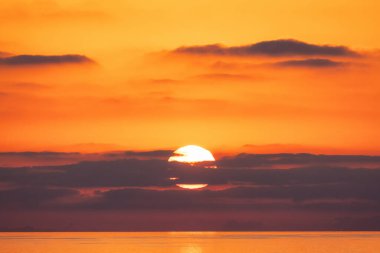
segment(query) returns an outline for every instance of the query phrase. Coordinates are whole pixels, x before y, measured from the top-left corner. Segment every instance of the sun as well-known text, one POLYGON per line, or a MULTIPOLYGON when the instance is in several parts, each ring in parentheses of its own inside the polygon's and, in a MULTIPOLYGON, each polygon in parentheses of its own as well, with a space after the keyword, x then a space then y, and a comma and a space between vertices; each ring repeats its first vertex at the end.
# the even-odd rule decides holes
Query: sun
MULTIPOLYGON (((198 167, 200 166, 204 168, 216 168, 216 165, 212 162, 215 162, 215 158, 210 151, 206 149, 196 145, 188 145, 180 148, 174 151, 172 156, 169 157, 168 162, 175 162, 180 163, 186 165, 190 167, 198 167)), ((185 189, 192 190, 204 188, 208 186, 208 184, 202 183, 196 183, 189 184, 180 182, 175 185, 179 187, 185 189)), ((179 180, 179 177, 171 177, 170 180, 174 181, 179 180)))
POLYGON ((188 189, 191 190, 204 188, 208 186, 208 184, 177 184, 175 185, 184 189, 188 189))
POLYGON ((211 152, 206 149, 199 146, 193 145, 188 145, 183 147, 182 147, 174 151, 173 155, 170 157, 168 161, 171 162, 193 163, 205 162, 210 161, 215 161, 215 159, 212 154, 211 152))

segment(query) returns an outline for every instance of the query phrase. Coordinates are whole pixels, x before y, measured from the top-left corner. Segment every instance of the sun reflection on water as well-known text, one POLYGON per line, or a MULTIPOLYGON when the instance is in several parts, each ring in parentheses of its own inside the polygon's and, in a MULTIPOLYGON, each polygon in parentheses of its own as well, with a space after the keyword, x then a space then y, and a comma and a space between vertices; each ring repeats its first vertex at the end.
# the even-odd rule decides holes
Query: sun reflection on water
POLYGON ((203 251, 201 247, 199 245, 195 244, 188 244, 182 247, 180 252, 183 253, 202 253, 203 251))

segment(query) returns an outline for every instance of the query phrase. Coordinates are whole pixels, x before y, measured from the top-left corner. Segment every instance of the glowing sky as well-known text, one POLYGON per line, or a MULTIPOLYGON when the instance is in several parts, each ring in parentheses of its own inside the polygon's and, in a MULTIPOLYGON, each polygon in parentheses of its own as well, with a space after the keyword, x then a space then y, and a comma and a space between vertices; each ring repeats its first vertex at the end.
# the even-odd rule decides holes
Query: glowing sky
POLYGON ((0 230, 18 230, 28 225, 39 229, 96 231, 101 230, 267 230, 380 229, 380 201, 378 196, 380 175, 380 52, 380 1, 328 0, 265 0, 204 1, 152 0, 148 1, 126 0, 0 0, 0 230), (215 165, 202 168, 170 165, 168 161, 174 150, 190 144, 198 145, 210 151, 216 160, 215 165), (175 184, 208 184, 204 189, 192 190, 180 188, 175 184))
MULTIPOLYGON (((0 7, 0 98, 0 151, 44 150, 73 151, 103 151, 107 150, 173 148, 192 143, 219 150, 239 150, 261 152, 285 151, 331 153, 378 153, 379 133, 379 54, 380 31, 376 27, 380 22, 378 1, 260 1, 237 0, 233 1, 196 1, 153 0, 148 3, 137 1, 28 1, 24 0, 8 1, 0 0, 0 7), (346 47, 351 54, 303 54, 297 49, 292 55, 248 54, 229 55, 204 53, 178 52, 178 48, 219 44, 227 48, 242 48, 246 45, 279 39, 292 39, 318 47, 325 45, 346 47)), ((285 50, 283 45, 276 44, 277 49, 285 50)))

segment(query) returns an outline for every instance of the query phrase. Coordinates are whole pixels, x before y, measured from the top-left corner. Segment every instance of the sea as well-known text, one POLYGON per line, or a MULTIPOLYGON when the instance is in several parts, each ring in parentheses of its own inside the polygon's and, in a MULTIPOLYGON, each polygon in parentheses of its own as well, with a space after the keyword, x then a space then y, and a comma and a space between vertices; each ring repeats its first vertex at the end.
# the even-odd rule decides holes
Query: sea
POLYGON ((0 232, 0 253, 7 253, 241 253, 341 253, 380 253, 380 232, 0 232))

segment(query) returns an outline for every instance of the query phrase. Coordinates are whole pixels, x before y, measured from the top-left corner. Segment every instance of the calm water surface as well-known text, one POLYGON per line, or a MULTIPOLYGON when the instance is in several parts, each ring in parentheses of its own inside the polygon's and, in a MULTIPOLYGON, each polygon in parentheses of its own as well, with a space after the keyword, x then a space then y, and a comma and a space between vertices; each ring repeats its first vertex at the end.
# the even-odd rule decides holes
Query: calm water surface
POLYGON ((380 253, 380 232, 154 232, 150 233, 116 232, 84 232, 76 232, 74 233, 0 233, 0 253, 7 253, 120 253, 199 253, 238 253, 242 252, 259 253, 380 253))

